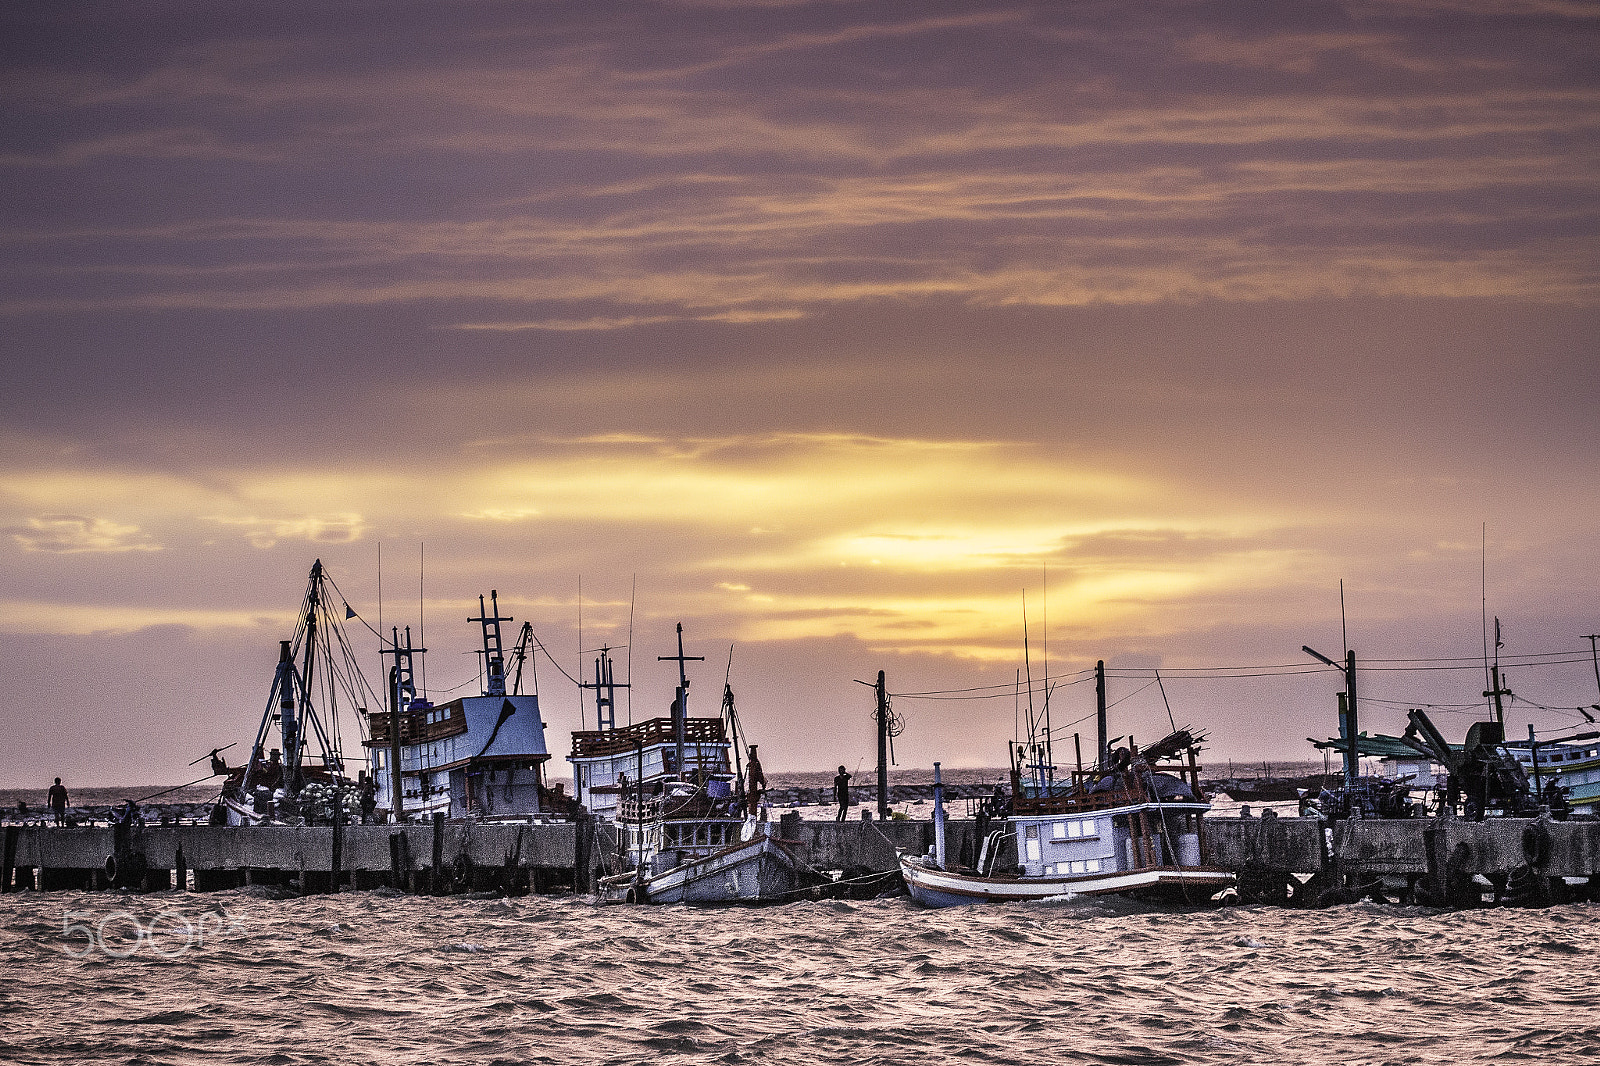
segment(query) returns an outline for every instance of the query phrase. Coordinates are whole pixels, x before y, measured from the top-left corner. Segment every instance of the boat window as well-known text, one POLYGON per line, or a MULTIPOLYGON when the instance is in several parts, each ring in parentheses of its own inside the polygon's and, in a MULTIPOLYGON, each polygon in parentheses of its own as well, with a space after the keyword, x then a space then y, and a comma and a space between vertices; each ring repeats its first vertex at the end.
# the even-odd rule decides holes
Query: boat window
POLYGON ((1041 855, 1038 825, 1028 825, 1025 829, 1025 846, 1026 862, 1039 862, 1041 855))
POLYGON ((1052 827, 1053 831, 1053 839, 1065 839, 1068 835, 1069 827, 1073 824, 1066 822, 1055 822, 1052 827))

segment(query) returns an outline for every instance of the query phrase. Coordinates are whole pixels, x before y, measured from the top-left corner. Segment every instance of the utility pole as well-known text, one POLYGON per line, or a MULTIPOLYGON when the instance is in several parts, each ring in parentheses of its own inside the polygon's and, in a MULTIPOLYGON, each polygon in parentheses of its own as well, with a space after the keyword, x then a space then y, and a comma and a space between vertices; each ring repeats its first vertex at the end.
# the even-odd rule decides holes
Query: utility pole
POLYGON ((1107 701, 1105 669, 1104 660, 1098 660, 1095 671, 1098 742, 1098 767, 1103 770, 1110 765, 1110 758, 1108 740, 1107 701))
POLYGON ((1346 684, 1346 691, 1341 697, 1341 721, 1346 742, 1344 761, 1345 789, 1351 790, 1355 789, 1359 775, 1359 753, 1356 666, 1356 656, 1353 650, 1347 652, 1346 661, 1343 666, 1307 646, 1303 646, 1302 650, 1318 660, 1343 672, 1346 684))
POLYGON ((879 820, 886 820, 890 817, 888 775, 889 705, 884 671, 879 670, 875 684, 877 741, 877 799, 879 820))
POLYGON ((1596 678, 1597 688, 1600 688, 1600 646, 1597 646, 1597 641, 1600 641, 1600 634, 1591 634, 1584 638, 1590 640, 1596 678))

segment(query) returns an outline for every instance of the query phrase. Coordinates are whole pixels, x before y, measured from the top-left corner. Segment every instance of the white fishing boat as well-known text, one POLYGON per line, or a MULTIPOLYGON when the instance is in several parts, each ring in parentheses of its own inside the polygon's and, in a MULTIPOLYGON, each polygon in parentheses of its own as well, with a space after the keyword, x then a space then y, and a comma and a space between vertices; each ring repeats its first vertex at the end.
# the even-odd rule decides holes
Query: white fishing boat
POLYGON ((774 834, 759 798, 764 782, 754 744, 741 761, 738 720, 730 685, 725 685, 722 712, 718 718, 694 718, 688 714, 689 681, 684 663, 701 659, 684 655, 680 624, 677 655, 661 657, 679 664, 680 678, 670 716, 618 727, 614 720, 614 683, 607 648, 595 662, 595 683, 598 729, 573 733, 570 761, 573 765, 575 798, 615 831, 615 863, 622 869, 598 882, 598 896, 607 903, 757 903, 789 898, 811 881, 804 866, 774 834))
POLYGON ((1232 871, 1202 864, 1202 818, 1210 808, 1199 789, 1196 740, 1182 729, 1143 750, 1130 743, 1112 753, 1105 766, 1075 771, 1059 782, 1049 773, 1024 782, 1020 746, 1013 755, 1013 796, 1004 827, 987 834, 975 869, 959 869, 946 862, 943 799, 936 763, 934 852, 924 856, 900 856, 900 870, 912 897, 923 905, 941 907, 993 902, 1018 902, 1087 895, 1130 894, 1203 902, 1236 880, 1232 871))
POLYGON ((512 655, 517 667, 509 686, 500 623, 515 620, 498 614, 497 592, 491 591, 488 605, 480 595, 479 614, 466 620, 481 625, 483 671, 482 694, 460 697, 437 705, 416 693, 413 660, 425 650, 412 647, 408 628, 402 645, 398 629, 393 629, 385 654, 394 657, 387 681, 388 711, 368 713, 369 737, 364 743, 370 755, 376 806, 392 821, 426 818, 443 812, 451 820, 522 821, 570 814, 570 799, 544 784, 543 767, 549 758, 538 695, 519 691, 531 628, 526 625, 512 655), (398 717, 398 736, 391 726, 398 717))
POLYGON ((604 902, 672 904, 677 903, 715 904, 776 902, 792 898, 810 880, 786 845, 772 835, 771 826, 751 820, 744 821, 740 829, 751 836, 720 848, 684 846, 666 848, 648 856, 631 871, 600 879, 597 893, 604 902))

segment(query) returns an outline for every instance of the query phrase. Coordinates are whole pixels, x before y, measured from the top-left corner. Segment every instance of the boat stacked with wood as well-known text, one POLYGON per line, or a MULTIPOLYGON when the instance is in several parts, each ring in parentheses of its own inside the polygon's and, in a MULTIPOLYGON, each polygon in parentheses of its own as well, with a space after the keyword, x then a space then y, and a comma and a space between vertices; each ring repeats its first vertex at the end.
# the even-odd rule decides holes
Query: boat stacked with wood
POLYGON ((576 800, 616 830, 615 856, 622 870, 598 881, 600 900, 618 903, 758 903, 790 899, 817 880, 788 844, 778 837, 760 798, 765 784, 755 744, 741 752, 738 718, 730 685, 725 685, 722 712, 718 717, 691 717, 688 712, 689 681, 684 663, 701 658, 683 655, 682 626, 678 625, 678 655, 661 657, 679 662, 679 683, 669 716, 621 726, 615 724, 608 648, 596 662, 597 729, 573 733, 571 750, 576 800))

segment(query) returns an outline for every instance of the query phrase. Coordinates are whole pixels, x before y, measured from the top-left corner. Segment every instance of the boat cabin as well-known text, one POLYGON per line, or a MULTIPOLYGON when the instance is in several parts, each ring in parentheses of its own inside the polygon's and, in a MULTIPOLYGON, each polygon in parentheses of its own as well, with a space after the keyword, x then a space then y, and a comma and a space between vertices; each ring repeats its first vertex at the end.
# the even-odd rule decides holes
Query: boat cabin
MULTIPOLYGON (((400 780, 405 816, 424 818, 441 811, 451 818, 506 818, 540 814, 543 765, 549 758, 537 695, 483 695, 460 698, 437 706, 423 699, 409 703, 400 716, 400 780)), ((378 808, 393 811, 391 712, 375 712, 368 715, 370 738, 366 741, 377 790, 378 808)))
POLYGON ((721 782, 731 796, 735 776, 729 759, 730 741, 721 719, 685 718, 681 757, 673 718, 665 717, 613 729, 574 732, 568 761, 572 764, 576 800, 597 816, 614 821, 622 817, 623 797, 634 797, 642 790, 647 798, 656 798, 667 784, 681 782, 721 782))

